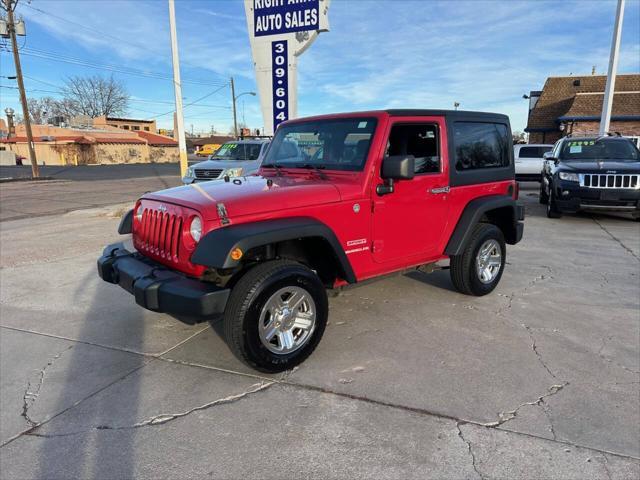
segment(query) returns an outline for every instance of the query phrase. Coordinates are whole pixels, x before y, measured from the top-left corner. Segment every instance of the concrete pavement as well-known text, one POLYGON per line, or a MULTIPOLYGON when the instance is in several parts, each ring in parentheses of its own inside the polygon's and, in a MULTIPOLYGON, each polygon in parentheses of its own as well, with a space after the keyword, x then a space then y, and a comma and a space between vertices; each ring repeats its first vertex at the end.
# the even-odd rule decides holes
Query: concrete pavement
POLYGON ((0 366, 1 370, 0 475, 4 478, 176 478, 206 477, 217 478, 639 478, 640 470, 640 224, 609 216, 567 216, 556 221, 544 218, 533 188, 521 192, 528 209, 524 241, 508 250, 508 264, 500 286, 493 294, 478 299, 454 293, 446 272, 401 275, 347 291, 331 301, 330 324, 316 352, 297 370, 276 376, 260 376, 236 360, 218 335, 219 325, 187 326, 170 317, 141 310, 127 293, 96 278, 95 261, 103 245, 116 239, 117 219, 95 209, 39 218, 8 221, 0 223, 0 366))

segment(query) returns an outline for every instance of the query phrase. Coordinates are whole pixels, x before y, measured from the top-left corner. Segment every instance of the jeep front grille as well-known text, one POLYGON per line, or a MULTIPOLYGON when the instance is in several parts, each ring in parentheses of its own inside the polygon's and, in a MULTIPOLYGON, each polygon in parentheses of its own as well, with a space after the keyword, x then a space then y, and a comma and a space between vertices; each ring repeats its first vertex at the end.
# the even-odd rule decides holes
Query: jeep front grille
POLYGON ((150 253, 173 262, 178 262, 180 250, 181 233, 183 222, 183 218, 177 215, 160 211, 150 208, 145 208, 143 212, 142 219, 137 240, 137 247, 144 253, 150 253))
POLYGON ((222 173, 223 169, 195 169, 195 177, 198 179, 215 179, 219 178, 222 173))
POLYGON ((622 189, 640 189, 640 174, 580 174, 579 177, 580 186, 588 188, 599 188, 622 189))

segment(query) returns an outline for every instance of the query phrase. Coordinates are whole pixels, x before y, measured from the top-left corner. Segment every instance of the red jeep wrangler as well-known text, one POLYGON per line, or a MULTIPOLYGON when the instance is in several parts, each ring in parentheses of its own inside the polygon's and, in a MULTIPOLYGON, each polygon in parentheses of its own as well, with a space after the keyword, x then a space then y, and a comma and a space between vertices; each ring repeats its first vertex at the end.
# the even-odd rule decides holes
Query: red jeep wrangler
POLYGON ((101 279, 119 285, 134 295, 137 304, 152 311, 168 313, 187 323, 223 318, 227 344, 239 358, 260 371, 275 372, 291 368, 308 357, 322 338, 328 315, 327 291, 393 272, 419 268, 429 271, 434 263, 448 258, 453 285, 464 294, 485 295, 495 288, 505 268, 505 243, 516 244, 523 235, 523 207, 517 204, 518 189, 514 177, 511 133, 508 117, 496 114, 455 111, 417 110, 391 110, 321 116, 289 121, 280 125, 256 176, 212 181, 145 194, 123 218, 118 232, 133 235, 129 241, 108 246, 97 263, 101 279))

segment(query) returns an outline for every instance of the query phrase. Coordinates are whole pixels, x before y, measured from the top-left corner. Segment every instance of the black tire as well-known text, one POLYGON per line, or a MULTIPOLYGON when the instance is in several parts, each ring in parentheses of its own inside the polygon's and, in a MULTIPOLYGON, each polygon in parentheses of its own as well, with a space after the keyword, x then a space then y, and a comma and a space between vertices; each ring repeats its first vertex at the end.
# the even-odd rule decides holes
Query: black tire
POLYGON ((548 204, 549 198, 545 188, 544 180, 541 180, 540 184, 539 199, 539 203, 544 205, 548 204))
POLYGON ((465 249, 462 254, 450 257, 450 273, 453 284, 458 291, 464 294, 478 296, 482 296, 487 294, 494 290, 501 278, 503 272, 506 259, 506 252, 504 236, 501 230, 493 224, 479 223, 474 228, 470 239, 465 249), (489 283, 485 283, 480 279, 477 269, 477 258, 480 248, 489 240, 496 240, 501 250, 501 262, 499 270, 496 275, 489 283))
POLYGON ((224 336, 232 352, 241 360, 253 368, 263 372, 275 373, 290 369, 304 361, 315 349, 323 335, 328 317, 328 301, 325 288, 316 274, 302 264, 287 260, 274 260, 257 265, 242 276, 232 289, 224 314, 224 336), (300 287, 307 291, 315 304, 315 327, 306 342, 295 351, 284 354, 273 353, 261 342, 258 327, 263 306, 278 290, 289 286, 300 287))
POLYGON ((561 213, 557 207, 555 199, 555 195, 552 188, 550 188, 550 192, 546 210, 546 214, 548 218, 559 218, 562 216, 561 213))

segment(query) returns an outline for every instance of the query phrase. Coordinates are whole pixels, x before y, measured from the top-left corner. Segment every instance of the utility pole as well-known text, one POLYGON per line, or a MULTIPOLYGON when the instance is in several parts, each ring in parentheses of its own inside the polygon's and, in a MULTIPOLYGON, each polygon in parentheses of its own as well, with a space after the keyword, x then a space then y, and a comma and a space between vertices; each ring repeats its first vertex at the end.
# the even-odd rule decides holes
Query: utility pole
POLYGON ((624 12, 625 0, 618 0, 615 23, 614 27, 608 72, 601 116, 599 134, 604 135, 610 130, 610 121, 614 96, 619 50, 621 38, 622 27, 624 12))
POLYGON ((177 37, 174 0, 168 0, 169 6, 169 17, 170 23, 171 43, 173 66, 175 100, 176 114, 175 112, 177 136, 179 146, 180 164, 180 168, 181 176, 185 176, 188 165, 184 125, 183 108, 181 88, 180 70, 179 61, 177 37))
POLYGON ((236 100, 235 91, 234 80, 232 76, 230 79, 230 85, 232 98, 233 112, 233 117, 234 137, 237 138, 238 136, 237 122, 236 105, 236 100))
POLYGON ((32 168, 32 178, 39 178, 39 168, 37 162, 34 145, 30 119, 22 72, 16 37, 15 21, 14 16, 14 11, 17 5, 17 0, 4 0, 6 11, 7 9, 7 27, 11 40, 17 80, 20 96, 23 112, 25 128, 27 139, 29 155, 32 168))

